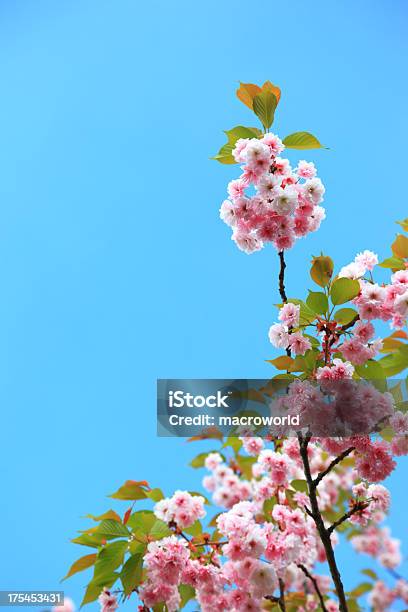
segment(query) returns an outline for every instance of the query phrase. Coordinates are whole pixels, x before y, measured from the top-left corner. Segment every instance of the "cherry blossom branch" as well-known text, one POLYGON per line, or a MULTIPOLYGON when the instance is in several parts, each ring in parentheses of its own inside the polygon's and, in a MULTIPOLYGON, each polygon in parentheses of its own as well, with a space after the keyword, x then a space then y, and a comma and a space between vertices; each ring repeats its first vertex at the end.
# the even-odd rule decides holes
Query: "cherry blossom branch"
MULTIPOLYGON (((288 299, 286 294, 285 285, 285 274, 286 264, 284 254, 284 250, 280 250, 278 254, 280 262, 279 278, 279 292, 283 303, 287 303, 288 299)), ((286 350, 286 354, 290 357, 292 353, 291 349, 288 347, 286 350)), ((289 334, 292 330, 292 327, 289 327, 289 334)))
POLYGON ((305 474, 308 487, 309 497, 311 505, 311 513, 321 540, 325 550, 327 561, 334 584, 338 599, 340 612, 348 612, 348 608, 343 585, 340 573, 338 569, 329 533, 325 526, 320 510, 317 498, 316 487, 311 472, 308 455, 308 445, 310 441, 310 435, 303 438, 302 434, 298 433, 299 446, 305 474))
POLYGON ((362 501, 356 503, 351 510, 346 513, 332 524, 327 530, 329 536, 337 527, 350 518, 355 514, 367 508, 371 499, 366 500, 362 501))
POLYGON ((313 487, 316 488, 323 478, 331 472, 333 468, 349 455, 356 448, 350 447, 344 451, 331 462, 327 468, 318 474, 316 478, 312 481, 313 487))
POLYGON ((303 564, 297 564, 297 566, 313 584, 315 590, 320 602, 321 607, 323 612, 327 612, 327 609, 325 605, 324 599, 320 590, 316 579, 307 569, 303 564))
POLYGON ((284 250, 280 250, 278 254, 280 260, 279 283, 279 292, 283 303, 287 303, 287 297, 285 287, 285 274, 286 264, 284 256, 284 250))
POLYGON ((279 585, 280 593, 278 603, 280 608, 282 612, 286 612, 286 608, 284 592, 284 583, 282 579, 280 577, 279 579, 279 585))

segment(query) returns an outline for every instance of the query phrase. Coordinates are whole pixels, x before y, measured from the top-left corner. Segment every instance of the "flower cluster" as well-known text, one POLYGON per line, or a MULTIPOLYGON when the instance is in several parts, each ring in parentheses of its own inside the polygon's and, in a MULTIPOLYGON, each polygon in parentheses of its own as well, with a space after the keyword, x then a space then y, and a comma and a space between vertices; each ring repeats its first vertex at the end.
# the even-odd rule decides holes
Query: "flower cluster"
POLYGON ((291 331, 299 326, 300 306, 290 302, 283 305, 280 309, 278 317, 281 323, 277 323, 271 326, 269 332, 269 337, 270 341, 276 348, 289 349, 294 355, 304 355, 311 347, 311 341, 303 335, 300 331, 291 331))
POLYGON ((233 152, 234 159, 242 165, 243 172, 239 178, 230 182, 228 186, 229 199, 224 201, 220 210, 220 218, 233 229, 232 238, 240 249, 249 254, 261 249, 265 242, 272 242, 278 251, 290 249, 294 244, 295 240, 317 230, 325 216, 325 210, 320 205, 323 200, 325 189, 320 179, 316 177, 316 168, 312 162, 300 161, 293 170, 288 159, 278 157, 285 147, 275 134, 267 133, 262 139, 238 139, 233 152), (252 194, 247 193, 252 189, 252 194))
POLYGON ((195 523, 195 521, 204 517, 206 513, 204 509, 205 500, 202 496, 192 495, 185 491, 176 491, 172 497, 161 500, 156 503, 154 510, 157 517, 167 523, 173 523, 182 528, 186 528, 195 523))
POLYGON ((166 602, 167 608, 169 612, 173 612, 178 609, 180 602, 180 596, 177 588, 181 581, 181 576, 190 555, 185 541, 180 539, 175 536, 168 536, 157 542, 151 542, 148 546, 147 552, 144 557, 147 573, 147 579, 142 588, 140 594, 141 599, 148 608, 152 607, 161 602, 166 602))
MULTIPOLYGON (((349 278, 359 280, 361 289, 359 295, 354 301, 358 309, 360 319, 364 321, 371 321, 375 319, 389 322, 393 328, 401 329, 406 323, 408 314, 408 270, 400 270, 392 274, 390 284, 380 286, 372 280, 372 271, 378 262, 378 258, 376 254, 366 250, 356 256, 355 260, 340 270, 339 277, 349 278), (368 279, 364 277, 368 271, 371 275, 368 279)), ((372 336, 372 328, 368 327, 362 330, 363 334, 362 343, 367 342, 372 336)), ((353 351, 359 353, 365 350, 361 347, 354 347, 353 351)))

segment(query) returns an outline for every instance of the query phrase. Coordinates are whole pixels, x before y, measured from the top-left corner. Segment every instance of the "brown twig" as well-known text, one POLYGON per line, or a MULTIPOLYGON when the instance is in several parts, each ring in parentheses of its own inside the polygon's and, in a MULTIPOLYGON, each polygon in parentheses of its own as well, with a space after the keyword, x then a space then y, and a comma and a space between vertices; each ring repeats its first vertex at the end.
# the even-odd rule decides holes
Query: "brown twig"
POLYGON ((367 508, 371 500, 365 500, 356 503, 351 510, 346 513, 332 524, 327 530, 329 535, 339 526, 348 519, 355 514, 367 508))
POLYGON ((325 605, 324 599, 320 590, 316 579, 307 569, 303 564, 297 564, 297 566, 313 584, 315 590, 320 602, 321 607, 323 611, 323 612, 327 612, 327 609, 325 605))
POLYGON ((285 289, 285 274, 286 264, 284 256, 284 250, 282 250, 278 253, 280 261, 279 282, 279 292, 283 303, 287 303, 287 297, 285 289))
MULTIPOLYGON (((284 254, 284 250, 280 250, 278 254, 280 262, 279 279, 279 291, 283 304, 287 303, 288 299, 286 294, 285 285, 285 274, 286 264, 284 254)), ((286 353, 290 358, 291 354, 291 350, 288 346, 286 349, 286 353)), ((290 334, 293 328, 289 327, 289 332, 290 334)))
POLYGON ((282 612, 286 612, 286 608, 284 592, 284 584, 283 580, 279 577, 279 588, 280 590, 278 603, 280 608, 282 612))
POLYGON ((330 473, 332 469, 350 454, 356 448, 350 447, 344 451, 330 463, 328 467, 317 475, 317 476, 312 482, 314 488, 316 488, 321 481, 326 475, 330 473))
POLYGON ((325 526, 320 510, 317 497, 316 487, 312 478, 308 455, 308 445, 310 441, 310 436, 303 437, 299 432, 298 437, 301 456, 308 488, 312 517, 314 521, 326 554, 327 561, 334 584, 338 599, 340 612, 348 612, 348 607, 340 573, 338 569, 329 533, 325 526))

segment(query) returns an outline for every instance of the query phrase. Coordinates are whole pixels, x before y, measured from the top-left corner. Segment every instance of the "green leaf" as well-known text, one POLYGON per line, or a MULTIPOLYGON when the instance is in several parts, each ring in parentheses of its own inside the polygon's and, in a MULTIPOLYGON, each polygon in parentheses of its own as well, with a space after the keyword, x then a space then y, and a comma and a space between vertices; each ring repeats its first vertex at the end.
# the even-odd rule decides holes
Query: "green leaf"
POLYGON ((88 585, 83 599, 81 603, 81 607, 88 603, 95 601, 99 596, 101 592, 104 587, 111 588, 118 578, 120 574, 113 572, 108 575, 105 575, 98 577, 93 578, 91 582, 88 585))
POLYGON ((155 488, 150 491, 146 492, 146 497, 156 502, 160 501, 160 500, 164 499, 164 495, 161 489, 159 488, 155 488))
POLYGON ((156 518, 155 514, 150 510, 142 510, 134 513, 130 516, 128 520, 127 525, 132 531, 140 531, 146 534, 148 533, 155 522, 156 518))
POLYGON ((385 376, 390 377, 397 375, 408 367, 408 346, 405 346, 391 354, 381 359, 378 363, 381 364, 385 374, 385 376))
POLYGON ((371 591, 373 587, 372 583, 365 582, 360 584, 351 591, 350 594, 353 597, 357 598, 371 591))
POLYGON ((189 585, 182 584, 178 587, 181 599, 180 607, 181 609, 191 600, 195 598, 195 589, 189 585))
POLYGON ((130 557, 126 562, 123 567, 120 574, 120 579, 122 583, 125 595, 129 595, 140 583, 142 578, 143 562, 143 554, 135 554, 130 557))
POLYGON ((334 320, 343 325, 346 325, 352 321, 357 317, 358 317, 358 314, 356 310, 351 308, 343 308, 336 310, 333 315, 334 320))
POLYGON ((277 500, 275 496, 264 501, 263 506, 263 511, 267 521, 271 523, 272 519, 271 514, 274 506, 277 502, 277 500))
POLYGON ((235 164, 237 163, 235 159, 232 154, 232 150, 233 150, 235 145, 229 143, 225 143, 220 149, 216 155, 211 158, 223 164, 235 164))
POLYGON ((356 599, 354 598, 351 598, 347 599, 347 607, 349 612, 361 612, 361 608, 356 599))
POLYGON ((92 554, 89 554, 82 557, 73 563, 70 568, 63 580, 65 580, 73 575, 86 569, 92 566, 95 563, 97 556, 96 552, 92 554))
POLYGON ((268 90, 264 90, 253 98, 253 109, 255 113, 261 121, 265 129, 269 129, 273 123, 274 117, 274 113, 278 102, 276 96, 272 92, 268 90))
POLYGON ((109 496, 110 497, 115 499, 128 500, 137 500, 146 498, 146 493, 150 490, 144 482, 140 482, 129 480, 121 487, 117 491, 109 496))
POLYGON ((119 522, 121 522, 121 518, 116 512, 112 510, 108 510, 108 511, 102 514, 103 515, 96 516, 91 514, 87 514, 84 518, 89 518, 97 522, 101 521, 105 519, 113 519, 119 522))
POLYGON ((408 218, 405 218, 405 219, 401 221, 397 221, 398 224, 402 227, 405 232, 408 232, 408 218))
POLYGON ((87 534, 85 533, 71 540, 71 542, 77 544, 94 548, 98 548, 102 543, 105 538, 102 534, 92 533, 94 534, 87 534))
POLYGON ((239 125, 229 130, 226 130, 225 133, 227 136, 229 142, 235 146, 236 142, 240 139, 249 139, 258 138, 262 137, 262 131, 255 127, 247 127, 239 125))
POLYGON ((368 576, 374 580, 378 580, 378 575, 371 569, 365 569, 361 570, 361 574, 362 573, 367 576, 368 576))
POLYGON ((322 255, 317 257, 313 257, 312 261, 312 265, 310 270, 310 274, 313 281, 317 284, 322 287, 326 287, 329 283, 331 279, 333 272, 334 266, 333 262, 331 258, 327 256, 322 255))
POLYGON ((328 310, 328 299, 326 295, 322 292, 317 292, 309 291, 309 294, 307 298, 306 303, 312 311, 318 314, 325 314, 328 310))
POLYGON ((197 536, 201 534, 202 532, 202 526, 199 520, 196 520, 190 527, 186 528, 184 528, 183 532, 188 534, 189 535, 193 536, 197 536))
POLYGON ((97 560, 95 564, 94 578, 104 576, 111 573, 119 566, 123 563, 124 555, 128 548, 128 542, 123 540, 108 544, 99 552, 97 560))
POLYGON ((280 370, 288 370, 293 365, 293 361, 294 361, 291 357, 287 356, 281 356, 274 359, 267 361, 270 363, 277 369, 280 370))
POLYGON ((149 533, 150 537, 155 540, 159 540, 172 534, 172 532, 164 521, 157 519, 153 525, 149 533))
POLYGON ((237 463, 240 470, 244 477, 249 480, 252 478, 252 467, 255 462, 256 461, 254 457, 240 456, 239 454, 236 458, 237 463))
POLYGON ((356 280, 345 278, 339 278, 334 281, 331 287, 330 294, 331 300, 334 305, 342 304, 356 298, 360 291, 360 283, 356 280))
POLYGON ((402 270, 405 269, 405 263, 404 259, 397 257, 393 256, 388 258, 387 258, 382 262, 378 266, 388 269, 392 269, 394 271, 402 270))
POLYGON ((370 360, 363 365, 356 365, 355 368, 356 373, 362 378, 366 380, 370 380, 379 381, 385 379, 386 375, 380 361, 370 360))
POLYGON ((230 447, 234 450, 235 454, 236 453, 240 450, 242 446, 242 442, 238 437, 234 436, 228 436, 224 444, 223 443, 223 448, 230 447))
POLYGON ((121 523, 119 523, 115 520, 111 519, 103 520, 97 528, 96 532, 100 534, 105 536, 124 537, 129 537, 130 533, 127 527, 121 523))
POLYGON ((310 149, 325 148, 324 147, 315 136, 308 132, 300 131, 302 132, 296 132, 289 135, 284 138, 283 143, 286 148, 300 149, 303 150, 310 149))
POLYGON ((293 488, 297 491, 305 493, 308 493, 308 486, 306 480, 296 479, 290 482, 293 488))

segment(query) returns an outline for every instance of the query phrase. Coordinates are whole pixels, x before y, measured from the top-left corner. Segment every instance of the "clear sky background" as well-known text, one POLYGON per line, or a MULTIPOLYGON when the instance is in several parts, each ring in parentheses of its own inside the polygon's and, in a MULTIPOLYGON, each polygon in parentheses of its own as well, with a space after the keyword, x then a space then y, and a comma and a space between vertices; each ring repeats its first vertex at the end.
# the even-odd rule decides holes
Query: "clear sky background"
MULTIPOLYGON (((277 257, 272 247, 249 257, 237 250, 217 213, 229 180, 235 177, 238 169, 209 160, 225 140, 222 131, 238 124, 254 125, 250 111, 235 98, 236 82, 274 81, 283 92, 273 129, 283 136, 298 129, 314 132, 330 149, 306 154, 316 162, 326 187, 327 218, 319 232, 299 242, 288 257, 288 294, 301 295, 311 285, 308 274, 309 258, 322 250, 334 257, 339 266, 349 262, 357 252, 367 247, 385 256, 396 231, 395 220, 408 216, 406 189, 407 161, 407 4, 402 0, 247 2, 240 0, 173 1, 102 0, 2 0, 0 7, 0 279, 0 398, 2 411, 1 476, 1 589, 55 589, 71 562, 86 551, 69 543, 69 538, 88 524, 80 517, 107 509, 112 504, 104 497, 127 479, 144 479, 170 493, 179 486, 197 490, 200 475, 185 465, 201 449, 179 440, 157 439, 155 432, 155 382, 157 377, 264 377, 272 372, 264 360, 273 354, 266 333, 275 316, 277 257)), ((405 540, 404 553, 408 553, 406 518, 406 462, 402 461, 400 471, 389 480, 394 500, 390 521, 395 534, 405 540)), ((357 568, 371 566, 369 558, 355 559, 345 546, 339 553, 347 586, 358 578, 357 568)), ((87 577, 80 574, 65 585, 66 591, 79 603, 87 577)))

